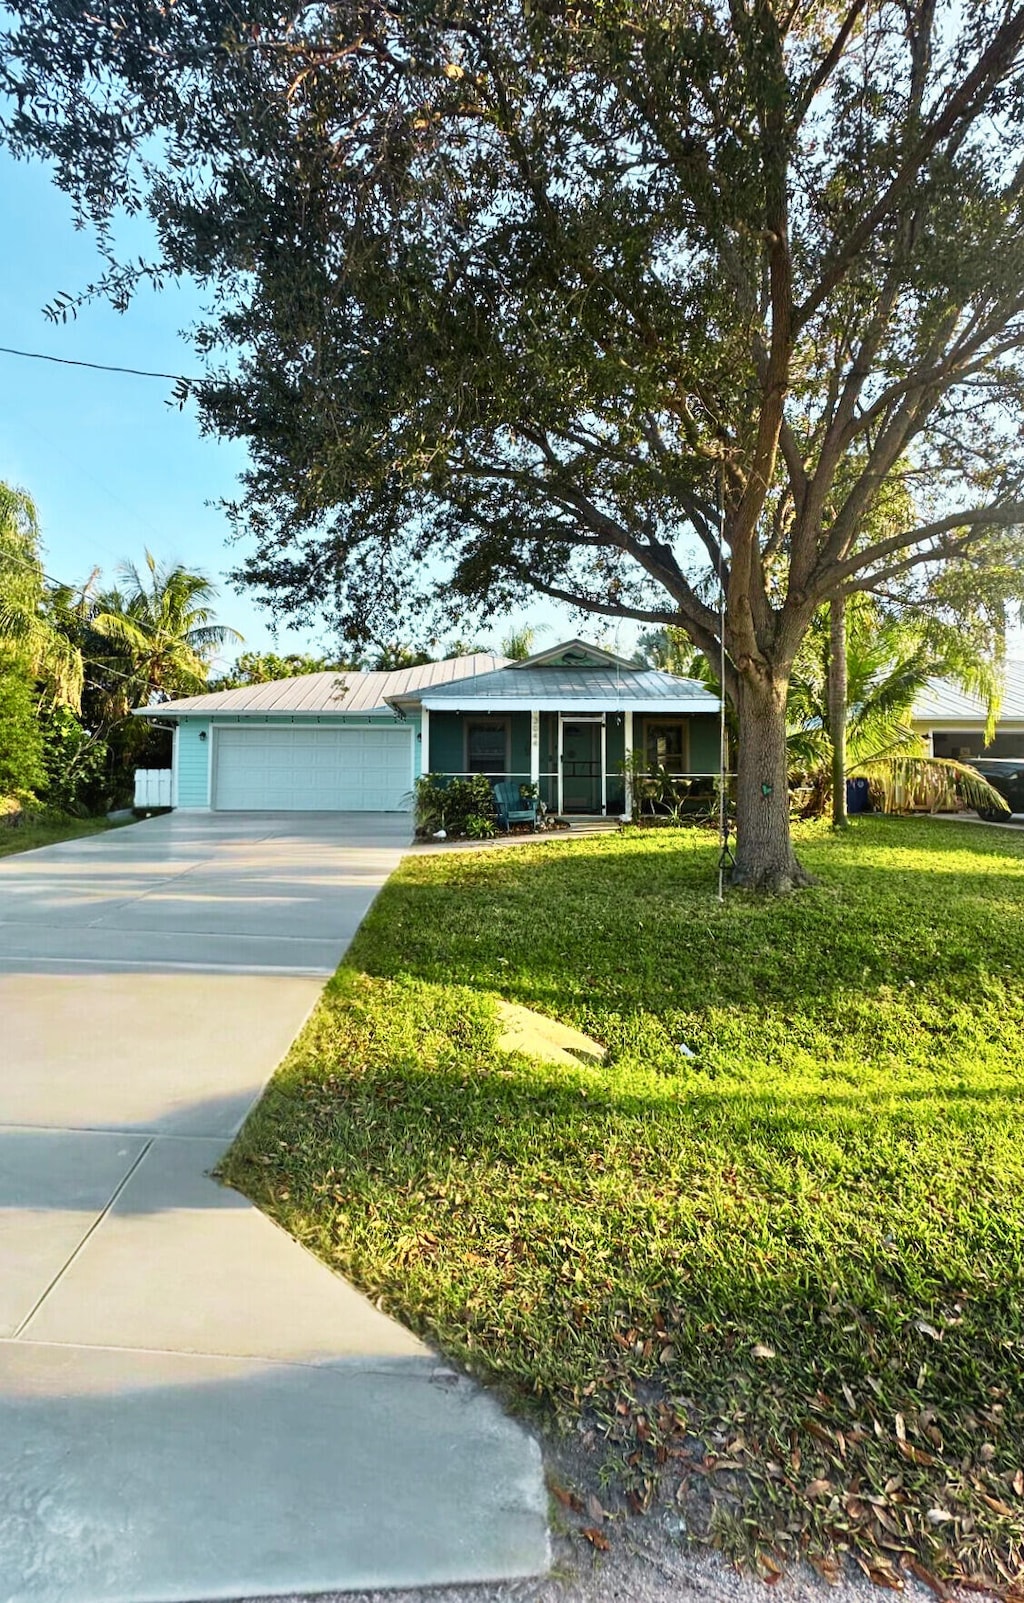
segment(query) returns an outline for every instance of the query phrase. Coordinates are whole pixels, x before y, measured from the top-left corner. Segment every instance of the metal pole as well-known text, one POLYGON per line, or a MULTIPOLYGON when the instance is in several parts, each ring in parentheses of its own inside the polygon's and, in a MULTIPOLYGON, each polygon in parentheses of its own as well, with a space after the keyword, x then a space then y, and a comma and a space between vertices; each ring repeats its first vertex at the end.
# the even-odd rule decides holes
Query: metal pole
POLYGON ((718 871, 718 901, 724 901, 724 879, 728 856, 728 822, 726 790, 727 744, 727 730, 725 704, 725 667, 726 653, 725 644, 726 600, 724 580, 724 488, 720 471, 717 486, 719 551, 718 558, 720 648, 719 678, 720 685, 719 813, 719 831, 721 847, 718 871))

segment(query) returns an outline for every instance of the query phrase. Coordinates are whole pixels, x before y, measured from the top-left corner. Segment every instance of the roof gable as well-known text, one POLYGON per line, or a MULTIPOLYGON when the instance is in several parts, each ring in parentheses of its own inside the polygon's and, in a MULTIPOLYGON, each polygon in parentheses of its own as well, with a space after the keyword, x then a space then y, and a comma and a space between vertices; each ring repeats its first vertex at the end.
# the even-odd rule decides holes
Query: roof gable
POLYGON ((532 668, 547 667, 582 669, 615 666, 635 668, 637 663, 575 637, 510 665, 516 671, 532 668))

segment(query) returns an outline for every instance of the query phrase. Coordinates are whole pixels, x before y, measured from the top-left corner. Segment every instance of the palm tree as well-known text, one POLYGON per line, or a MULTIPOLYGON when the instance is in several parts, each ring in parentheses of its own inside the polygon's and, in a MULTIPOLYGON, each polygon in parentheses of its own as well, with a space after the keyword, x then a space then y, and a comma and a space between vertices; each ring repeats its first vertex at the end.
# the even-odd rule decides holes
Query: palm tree
POLYGON ((37 510, 30 496, 24 491, 0 482, 0 636, 35 678, 42 682, 51 701, 79 710, 83 686, 84 666, 81 650, 62 630, 49 609, 47 583, 40 558, 40 530, 37 510))
MULTIPOLYGON (((913 703, 930 678, 950 678, 987 699, 990 738, 998 710, 1001 679, 998 666, 971 654, 958 634, 943 634, 915 619, 883 613, 868 595, 852 597, 845 610, 846 719, 844 771, 847 777, 863 776, 873 781, 882 792, 887 808, 901 803, 917 790, 935 804, 952 798, 956 787, 971 805, 996 806, 991 789, 968 765, 930 757, 911 723, 913 703)), ((829 704, 834 682, 829 670, 837 632, 828 609, 823 609, 812 625, 789 684, 790 766, 805 774, 810 792, 806 811, 823 811, 835 782, 833 738, 835 708, 829 704)))
POLYGON ((532 625, 524 625, 512 629, 500 642, 501 654, 511 661, 525 661, 533 654, 537 635, 542 631, 532 625))
POLYGON ((98 596, 90 622, 91 629, 112 648, 101 666, 107 670, 109 710, 116 716, 125 717, 130 710, 154 700, 202 692, 206 685, 213 657, 226 640, 243 638, 236 630, 217 622, 211 604, 218 591, 204 574, 190 572, 180 565, 160 565, 147 549, 145 553, 145 573, 128 561, 118 567, 119 586, 98 596))

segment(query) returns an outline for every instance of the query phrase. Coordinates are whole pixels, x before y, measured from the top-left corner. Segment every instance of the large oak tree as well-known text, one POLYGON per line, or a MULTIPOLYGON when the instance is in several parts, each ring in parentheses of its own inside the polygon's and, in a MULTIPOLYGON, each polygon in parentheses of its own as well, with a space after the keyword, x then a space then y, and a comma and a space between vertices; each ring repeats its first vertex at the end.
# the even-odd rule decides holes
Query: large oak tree
POLYGON ((1021 349, 1024 333, 1023 9, 989 0, 469 0, 272 4, 259 0, 24 1, 0 49, 11 105, 5 134, 16 153, 45 155, 109 252, 102 288, 124 300, 141 272, 194 274, 211 287, 211 316, 197 343, 210 364, 197 392, 205 426, 247 440, 253 460, 236 513, 256 540, 246 576, 287 608, 333 607, 346 635, 368 630, 429 589, 497 611, 534 590, 597 614, 681 627, 716 662, 720 647, 717 576, 725 583, 726 684, 739 718, 737 881, 780 888, 802 881, 788 835, 785 706, 789 669, 816 609, 832 595, 933 577, 940 564, 985 563, 992 541, 1022 520, 1021 349), (152 265, 117 261, 110 224, 120 206, 149 208, 159 242, 152 265))

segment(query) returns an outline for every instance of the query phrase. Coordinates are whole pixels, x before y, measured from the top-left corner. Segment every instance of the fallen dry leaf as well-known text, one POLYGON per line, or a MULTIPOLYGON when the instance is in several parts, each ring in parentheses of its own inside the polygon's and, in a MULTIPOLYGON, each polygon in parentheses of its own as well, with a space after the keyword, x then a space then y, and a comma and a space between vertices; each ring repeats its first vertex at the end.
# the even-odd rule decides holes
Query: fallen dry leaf
POLYGON ((1014 1518, 1013 1510, 1002 1500, 985 1493, 980 1493, 981 1500, 994 1512, 1005 1518, 1014 1518))
POLYGON ((606 1535, 599 1529, 595 1527, 583 1527, 581 1533, 598 1551, 609 1551, 610 1543, 606 1535))
POLYGON ((867 1569, 867 1573, 874 1585, 894 1590, 905 1590, 905 1580, 892 1567, 873 1565, 867 1569))
POLYGON ((930 1588, 943 1603, 949 1596, 948 1589, 943 1582, 914 1557, 907 1557, 906 1562, 908 1567, 918 1580, 930 1588))
POLYGON ((598 1498, 591 1492, 587 1495, 585 1504, 587 1514, 595 1525, 601 1525, 607 1517, 606 1511, 598 1498))
POLYGON ((572 1491, 552 1481, 550 1487, 551 1492, 562 1506, 577 1512, 583 1512, 583 1504, 579 1497, 572 1491))

